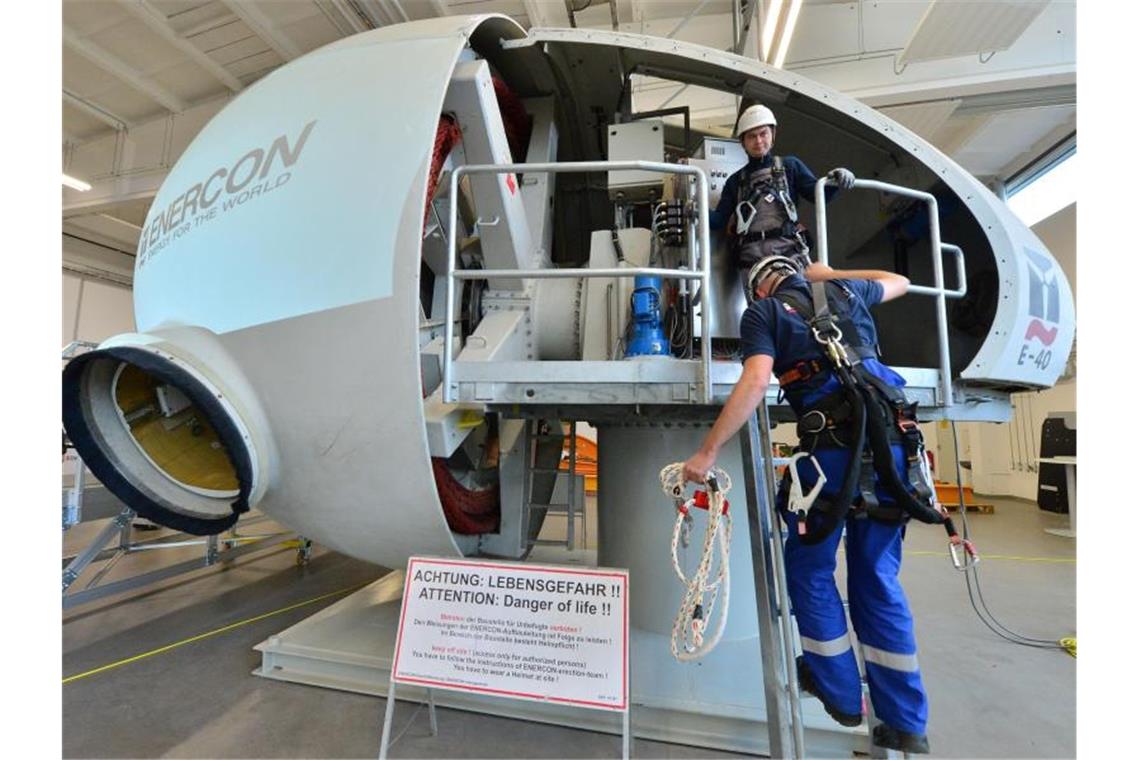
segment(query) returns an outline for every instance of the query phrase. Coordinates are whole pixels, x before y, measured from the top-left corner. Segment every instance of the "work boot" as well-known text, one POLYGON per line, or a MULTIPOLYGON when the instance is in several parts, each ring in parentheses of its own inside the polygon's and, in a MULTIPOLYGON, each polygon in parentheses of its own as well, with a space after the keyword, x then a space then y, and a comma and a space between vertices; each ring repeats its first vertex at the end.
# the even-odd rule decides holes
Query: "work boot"
POLYGON ((810 670, 802 656, 796 658, 796 668, 800 691, 811 695, 819 699, 828 714, 841 725, 848 727, 854 727, 860 725, 863 719, 861 714, 851 714, 843 712, 831 705, 822 695, 814 680, 810 670))
POLYGON ((875 745, 882 748, 901 751, 910 754, 928 754, 930 750, 927 738, 924 734, 918 734, 897 730, 885 724, 879 724, 873 729, 872 740, 875 745))

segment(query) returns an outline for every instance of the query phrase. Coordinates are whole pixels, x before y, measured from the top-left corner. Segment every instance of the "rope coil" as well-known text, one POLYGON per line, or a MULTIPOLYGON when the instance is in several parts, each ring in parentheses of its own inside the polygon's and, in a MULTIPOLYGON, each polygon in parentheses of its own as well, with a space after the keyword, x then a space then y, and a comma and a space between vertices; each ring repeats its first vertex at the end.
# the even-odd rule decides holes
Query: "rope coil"
POLYGON ((691 661, 706 656, 719 642, 726 627, 730 588, 729 565, 732 519, 726 507, 726 494, 731 488, 731 480, 724 470, 715 467, 709 474, 716 478, 717 488, 709 488, 708 519, 698 565, 691 578, 686 577, 678 558, 678 543, 688 544, 688 534, 691 529, 693 498, 685 499, 684 488, 683 463, 673 463, 660 470, 660 479, 663 490, 677 505, 677 515, 671 539, 671 552, 673 568, 685 591, 672 628, 671 653, 679 661, 691 661), (720 558, 714 578, 710 583, 714 553, 720 558), (715 615, 716 620, 711 633, 706 637, 709 625, 715 615))

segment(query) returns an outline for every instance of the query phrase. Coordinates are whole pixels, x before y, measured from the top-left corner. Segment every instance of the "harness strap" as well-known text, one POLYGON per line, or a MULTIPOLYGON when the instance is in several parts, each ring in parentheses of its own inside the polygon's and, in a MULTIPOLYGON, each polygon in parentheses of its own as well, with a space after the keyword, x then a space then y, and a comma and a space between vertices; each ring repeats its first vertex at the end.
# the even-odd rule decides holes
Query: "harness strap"
POLYGON ((794 226, 798 221, 798 211, 790 196, 790 192, 782 157, 778 156, 773 156, 773 172, 777 194, 785 208, 785 212, 789 220, 794 226))
POLYGON ((853 378, 844 366, 836 368, 852 408, 851 443, 848 448, 852 463, 848 466, 839 492, 832 498, 818 498, 809 511, 805 521, 799 524, 799 540, 806 545, 818 544, 834 531, 846 517, 851 507, 859 482, 861 468, 855 463, 861 458, 867 431, 868 410, 853 378))
POLYGON ((814 359, 809 361, 800 361, 791 369, 783 373, 778 376, 778 382, 781 387, 798 381, 809 379, 819 373, 828 370, 827 366, 819 360, 814 359))
MULTIPOLYGON (((791 199, 787 176, 782 157, 777 155, 772 155, 773 162, 771 170, 772 182, 776 195, 780 200, 789 221, 794 225, 798 222, 798 211, 794 203, 791 199)), ((755 208, 757 202, 769 191, 762 185, 755 188, 752 194, 746 201, 755 208)))
POLYGON ((875 490, 873 453, 865 446, 862 454, 860 466, 860 478, 859 485, 863 509, 869 514, 880 506, 875 490))

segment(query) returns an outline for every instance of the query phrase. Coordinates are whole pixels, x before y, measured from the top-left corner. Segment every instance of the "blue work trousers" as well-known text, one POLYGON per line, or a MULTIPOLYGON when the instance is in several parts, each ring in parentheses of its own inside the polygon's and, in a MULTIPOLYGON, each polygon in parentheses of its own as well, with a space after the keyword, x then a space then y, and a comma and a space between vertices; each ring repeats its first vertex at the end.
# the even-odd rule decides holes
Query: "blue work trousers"
MULTIPOLYGON (((895 729, 924 735, 929 707, 919 671, 912 616, 898 576, 901 563, 903 527, 864 519, 846 519, 847 592, 851 618, 864 658, 871 699, 877 718, 895 729)), ((782 512, 790 528, 785 550, 788 588, 801 639, 805 662, 825 701, 846 714, 862 713, 862 692, 860 674, 850 638, 843 603, 834 578, 838 545, 843 531, 838 529, 817 545, 803 545, 798 539, 795 516, 782 512)))

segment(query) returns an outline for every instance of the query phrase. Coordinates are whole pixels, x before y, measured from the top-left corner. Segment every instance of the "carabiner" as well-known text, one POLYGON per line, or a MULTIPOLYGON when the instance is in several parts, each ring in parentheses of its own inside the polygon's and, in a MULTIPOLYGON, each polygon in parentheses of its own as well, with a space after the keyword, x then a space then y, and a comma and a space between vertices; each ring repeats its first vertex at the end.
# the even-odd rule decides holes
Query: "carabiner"
POLYGON ((816 458, 810 453, 801 451, 794 454, 789 460, 788 465, 791 482, 788 498, 788 511, 799 516, 798 531, 801 535, 806 533, 806 525, 804 521, 809 510, 827 481, 826 477, 816 458), (805 495, 800 481, 796 462, 803 457, 809 457, 817 472, 818 478, 810 491, 805 495))
POLYGON ((741 235, 745 234, 748 230, 757 213, 755 206, 749 201, 745 200, 738 203, 735 210, 737 222, 737 234, 741 235), (746 219, 742 213, 742 208, 747 206, 750 212, 746 219))
POLYGON ((843 332, 838 326, 833 323, 827 327, 827 337, 821 335, 819 328, 812 326, 811 329, 814 337, 817 342, 823 345, 833 342, 837 342, 843 339, 843 332))
POLYGON ((955 569, 963 572, 976 565, 980 562, 980 558, 972 542, 960 538, 958 542, 951 540, 948 545, 949 552, 953 565, 955 569))

